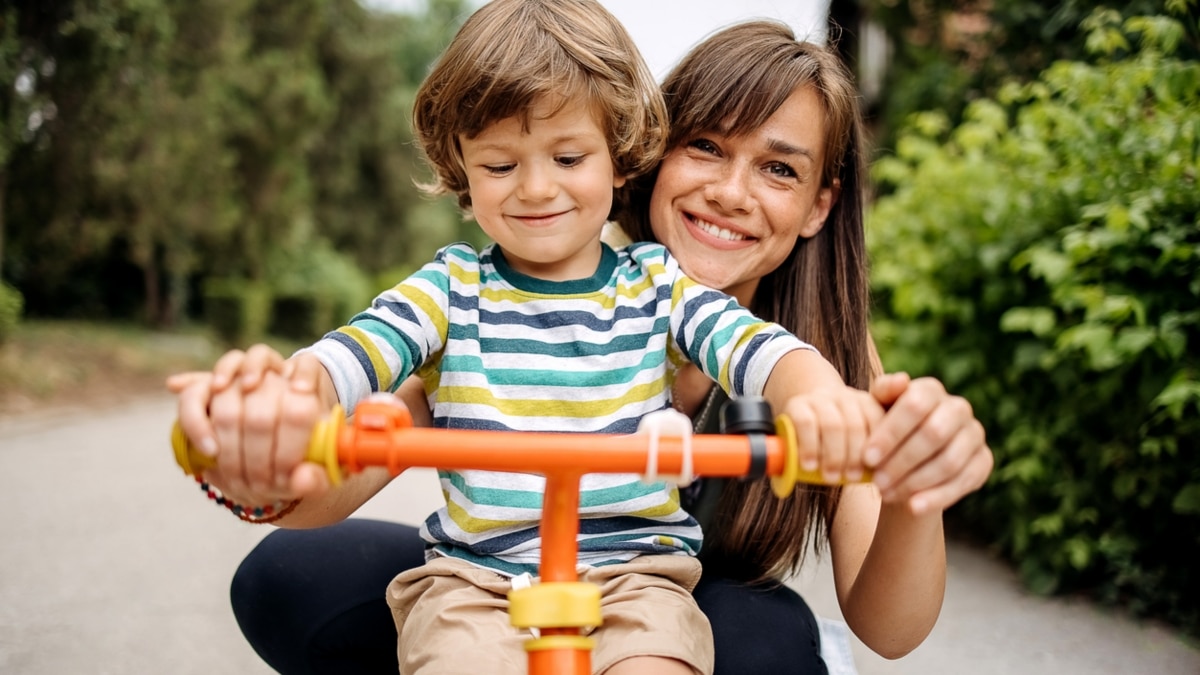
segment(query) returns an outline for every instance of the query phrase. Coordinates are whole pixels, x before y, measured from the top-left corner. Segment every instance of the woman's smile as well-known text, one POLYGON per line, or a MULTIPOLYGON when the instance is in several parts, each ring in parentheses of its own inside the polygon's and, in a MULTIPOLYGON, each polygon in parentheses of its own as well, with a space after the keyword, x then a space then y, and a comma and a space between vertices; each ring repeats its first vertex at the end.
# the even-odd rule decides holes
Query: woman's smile
POLYGON ((712 245, 717 246, 750 240, 753 238, 726 225, 720 224, 685 211, 683 217, 690 228, 700 231, 692 235, 701 238, 705 235, 711 238, 721 240, 718 242, 712 242, 712 245))

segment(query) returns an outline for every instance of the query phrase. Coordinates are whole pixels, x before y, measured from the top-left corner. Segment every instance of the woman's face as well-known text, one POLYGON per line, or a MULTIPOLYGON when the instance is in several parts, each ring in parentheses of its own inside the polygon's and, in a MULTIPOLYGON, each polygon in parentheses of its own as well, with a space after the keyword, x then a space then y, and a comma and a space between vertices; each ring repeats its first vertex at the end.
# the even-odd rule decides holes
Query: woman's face
POLYGON ((734 295, 744 305, 749 304, 760 278, 775 269, 785 260, 800 237, 811 237, 820 230, 835 198, 832 189, 819 185, 825 150, 825 120, 817 94, 809 86, 797 89, 765 123, 745 136, 728 136, 711 132, 684 139, 663 158, 651 198, 650 217, 654 235, 679 261, 684 271, 698 282, 734 295))

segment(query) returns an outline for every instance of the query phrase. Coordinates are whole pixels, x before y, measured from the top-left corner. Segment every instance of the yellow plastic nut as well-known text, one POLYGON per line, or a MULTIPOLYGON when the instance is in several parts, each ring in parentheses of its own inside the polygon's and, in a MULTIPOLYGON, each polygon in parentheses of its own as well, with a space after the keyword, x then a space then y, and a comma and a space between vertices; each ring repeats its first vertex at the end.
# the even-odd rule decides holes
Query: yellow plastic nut
POLYGON ((574 636, 558 635, 556 636, 545 636, 526 640, 524 644, 525 651, 564 650, 585 650, 589 651, 594 649, 595 640, 591 638, 582 636, 574 636))
POLYGON ((336 486, 340 485, 342 476, 338 459, 337 444, 340 429, 345 419, 344 410, 340 404, 335 405, 327 418, 319 421, 315 424, 307 451, 306 460, 324 466, 332 485, 336 486))
POLYGON ((508 592, 510 624, 519 628, 556 628, 598 626, 602 624, 599 587, 594 584, 583 582, 545 582, 508 592))
POLYGON ((780 475, 771 477, 770 481, 773 492, 780 499, 790 496, 794 489, 799 471, 798 447, 795 428, 791 418, 785 415, 778 415, 776 419, 776 434, 783 445, 784 459, 784 469, 780 475))

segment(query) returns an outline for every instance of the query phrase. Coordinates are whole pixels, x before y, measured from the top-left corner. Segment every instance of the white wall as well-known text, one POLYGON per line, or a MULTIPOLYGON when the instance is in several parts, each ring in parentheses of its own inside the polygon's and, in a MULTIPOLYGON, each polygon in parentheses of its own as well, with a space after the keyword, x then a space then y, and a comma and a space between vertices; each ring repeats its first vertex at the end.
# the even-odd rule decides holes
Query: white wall
MULTIPOLYGON (((829 0, 600 0, 626 25, 655 76, 660 80, 686 51, 714 30, 737 21, 754 18, 771 18, 783 20, 793 25, 799 36, 822 41, 829 0)), ((416 11, 424 8, 425 0, 361 0, 365 6, 392 11, 416 11)), ((478 0, 472 0, 475 7, 484 4, 478 0)))

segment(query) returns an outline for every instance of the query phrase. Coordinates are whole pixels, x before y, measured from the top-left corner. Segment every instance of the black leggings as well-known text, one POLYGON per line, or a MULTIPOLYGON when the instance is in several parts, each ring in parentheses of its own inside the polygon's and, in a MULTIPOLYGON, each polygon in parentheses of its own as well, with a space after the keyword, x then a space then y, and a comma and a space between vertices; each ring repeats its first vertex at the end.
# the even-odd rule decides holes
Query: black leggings
MULTIPOLYGON (((413 526, 363 519, 350 519, 333 526, 311 530, 277 530, 266 536, 241 564, 231 584, 232 607, 242 632, 263 661, 284 675, 398 673, 395 626, 384 596, 385 588, 398 572, 424 564, 424 544, 413 526)), ((828 674, 819 654, 819 635, 815 616, 800 596, 785 586, 763 590, 705 575, 693 593, 715 632, 716 675, 755 674, 828 674)))

